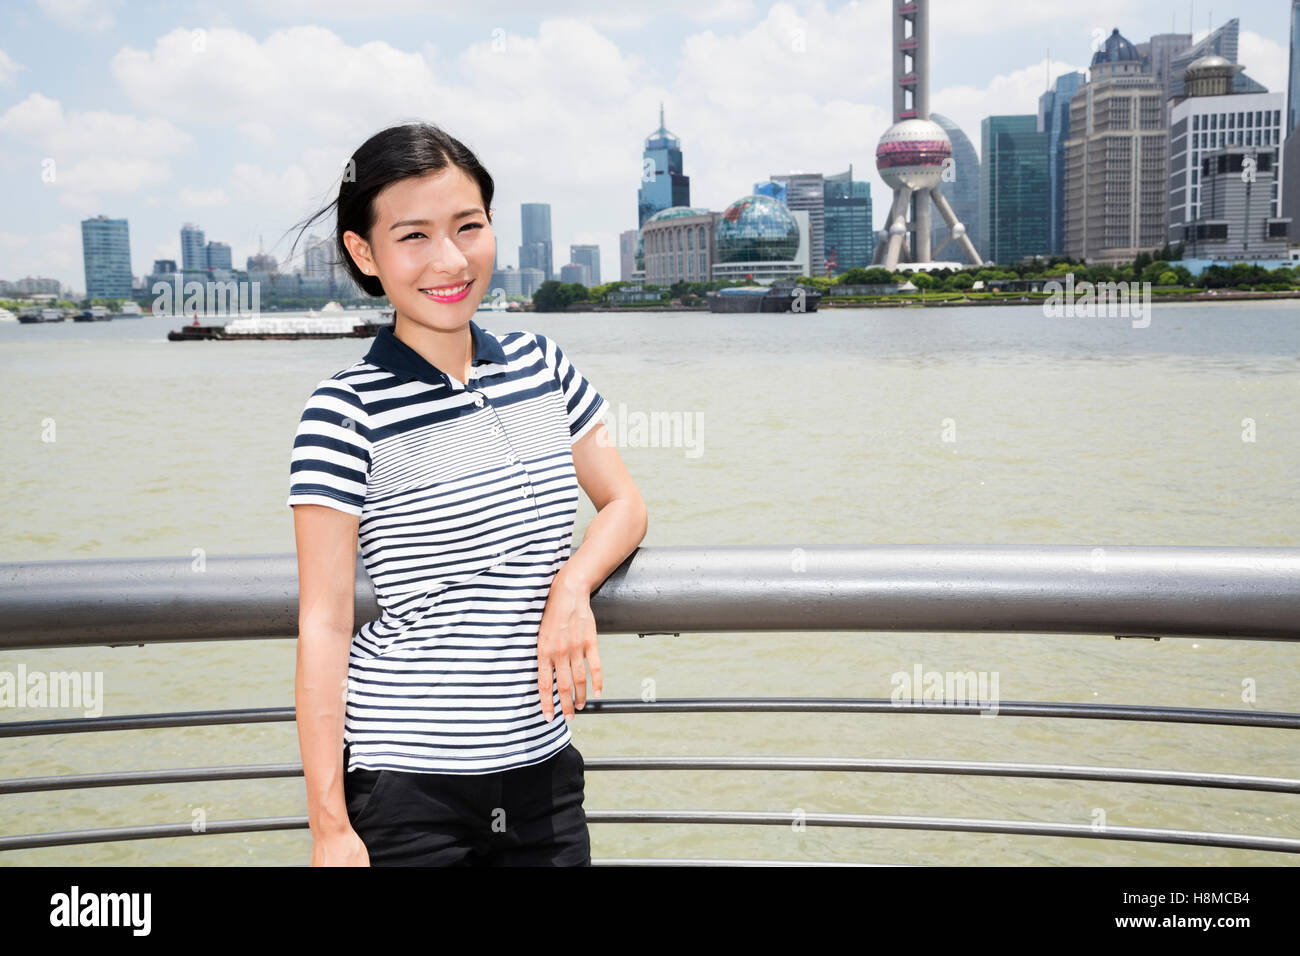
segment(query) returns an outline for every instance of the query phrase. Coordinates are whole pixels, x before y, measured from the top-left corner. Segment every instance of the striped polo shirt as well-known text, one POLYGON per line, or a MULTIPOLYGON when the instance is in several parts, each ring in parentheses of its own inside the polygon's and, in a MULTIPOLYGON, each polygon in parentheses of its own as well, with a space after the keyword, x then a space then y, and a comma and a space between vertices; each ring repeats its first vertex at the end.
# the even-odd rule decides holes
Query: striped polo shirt
POLYGON ((522 330, 496 335, 470 322, 474 356, 467 383, 435 367, 383 325, 364 359, 319 383, 302 412, 292 448, 288 504, 321 504, 359 516, 358 543, 382 613, 355 633, 350 647, 344 738, 350 752, 349 768, 477 774, 525 766, 545 760, 569 744, 571 734, 561 711, 558 685, 553 689, 554 721, 545 722, 538 687, 537 634, 553 578, 570 554, 579 492, 570 446, 599 423, 607 404, 551 339, 522 330))

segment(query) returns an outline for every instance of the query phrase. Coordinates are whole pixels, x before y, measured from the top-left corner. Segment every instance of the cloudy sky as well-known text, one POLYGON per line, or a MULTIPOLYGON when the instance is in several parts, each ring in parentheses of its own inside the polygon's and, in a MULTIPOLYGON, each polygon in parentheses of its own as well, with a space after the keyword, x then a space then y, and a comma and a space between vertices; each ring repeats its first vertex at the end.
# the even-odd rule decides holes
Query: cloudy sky
MULTIPOLYGON (((617 235, 636 226, 636 193, 644 138, 655 128, 661 100, 669 129, 681 138, 693 205, 721 208, 775 172, 846 170, 871 182, 878 213, 886 193, 874 171, 874 145, 890 121, 888 0, 768 3, 761 0, 667 0, 630 2, 507 0, 226 0, 183 3, 111 0, 8 0, 0 10, 0 173, 6 186, 0 208, 0 279, 41 274, 84 290, 79 222, 92 214, 129 218, 133 273, 145 274, 155 258, 180 258, 179 227, 191 220, 231 247, 238 268, 260 243, 284 262, 296 223, 325 202, 350 151, 383 126, 416 119, 436 122, 475 150, 496 180, 495 213, 499 263, 517 265, 521 202, 550 202, 557 269, 573 243, 599 243, 605 281, 618 276, 617 235)), ((1273 90, 1284 89, 1289 2, 1268 0, 1133 3, 1129 0, 933 0, 932 109, 956 119, 979 149, 979 120, 990 114, 1032 113, 1050 77, 1087 66, 1095 40, 1116 27, 1134 43, 1170 29, 1197 36, 1235 16, 1242 24, 1240 59, 1249 74, 1273 90)))

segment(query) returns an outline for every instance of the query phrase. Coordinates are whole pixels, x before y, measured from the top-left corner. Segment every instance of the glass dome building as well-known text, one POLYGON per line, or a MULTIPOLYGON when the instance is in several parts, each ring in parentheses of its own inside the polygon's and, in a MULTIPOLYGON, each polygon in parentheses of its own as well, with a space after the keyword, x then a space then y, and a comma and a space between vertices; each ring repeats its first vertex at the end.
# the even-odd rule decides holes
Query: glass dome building
POLYGON ((719 218, 715 233, 716 256, 718 264, 782 261, 794 261, 799 249, 800 239, 798 222, 787 207, 772 197, 760 195, 749 195, 735 201, 726 208, 719 218))

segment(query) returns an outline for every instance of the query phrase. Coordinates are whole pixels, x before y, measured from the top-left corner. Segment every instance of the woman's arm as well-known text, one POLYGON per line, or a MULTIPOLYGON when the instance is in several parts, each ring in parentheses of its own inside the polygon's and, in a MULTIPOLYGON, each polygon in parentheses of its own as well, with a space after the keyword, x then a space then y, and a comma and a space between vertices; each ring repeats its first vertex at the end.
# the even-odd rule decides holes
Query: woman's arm
POLYGON ((364 845, 351 827, 345 805, 342 752, 349 648, 353 634, 358 517, 324 505, 296 504, 294 510, 299 576, 299 631, 295 685, 296 717, 307 797, 309 824, 313 840, 311 865, 369 865, 364 845))
POLYGON ((649 524, 646 506, 604 425, 598 424, 572 445, 572 458, 579 483, 598 511, 588 526, 580 546, 570 557, 554 578, 539 633, 539 690, 544 715, 549 722, 553 717, 551 668, 555 669, 562 709, 567 719, 574 717, 574 707, 585 707, 588 665, 590 669, 594 696, 600 696, 602 685, 595 625, 589 606, 590 593, 635 550, 644 538, 649 524))

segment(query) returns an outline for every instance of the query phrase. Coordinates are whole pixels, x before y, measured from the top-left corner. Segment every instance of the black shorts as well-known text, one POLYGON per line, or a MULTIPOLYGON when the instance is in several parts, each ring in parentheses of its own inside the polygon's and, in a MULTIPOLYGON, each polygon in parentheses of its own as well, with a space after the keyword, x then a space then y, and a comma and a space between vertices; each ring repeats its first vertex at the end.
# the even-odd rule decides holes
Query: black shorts
POLYGON ((584 808, 584 760, 572 742, 548 759, 525 767, 479 774, 458 774, 359 769, 347 772, 348 746, 344 748, 344 787, 346 808, 352 827, 366 846, 371 866, 590 866, 590 842, 584 808))

